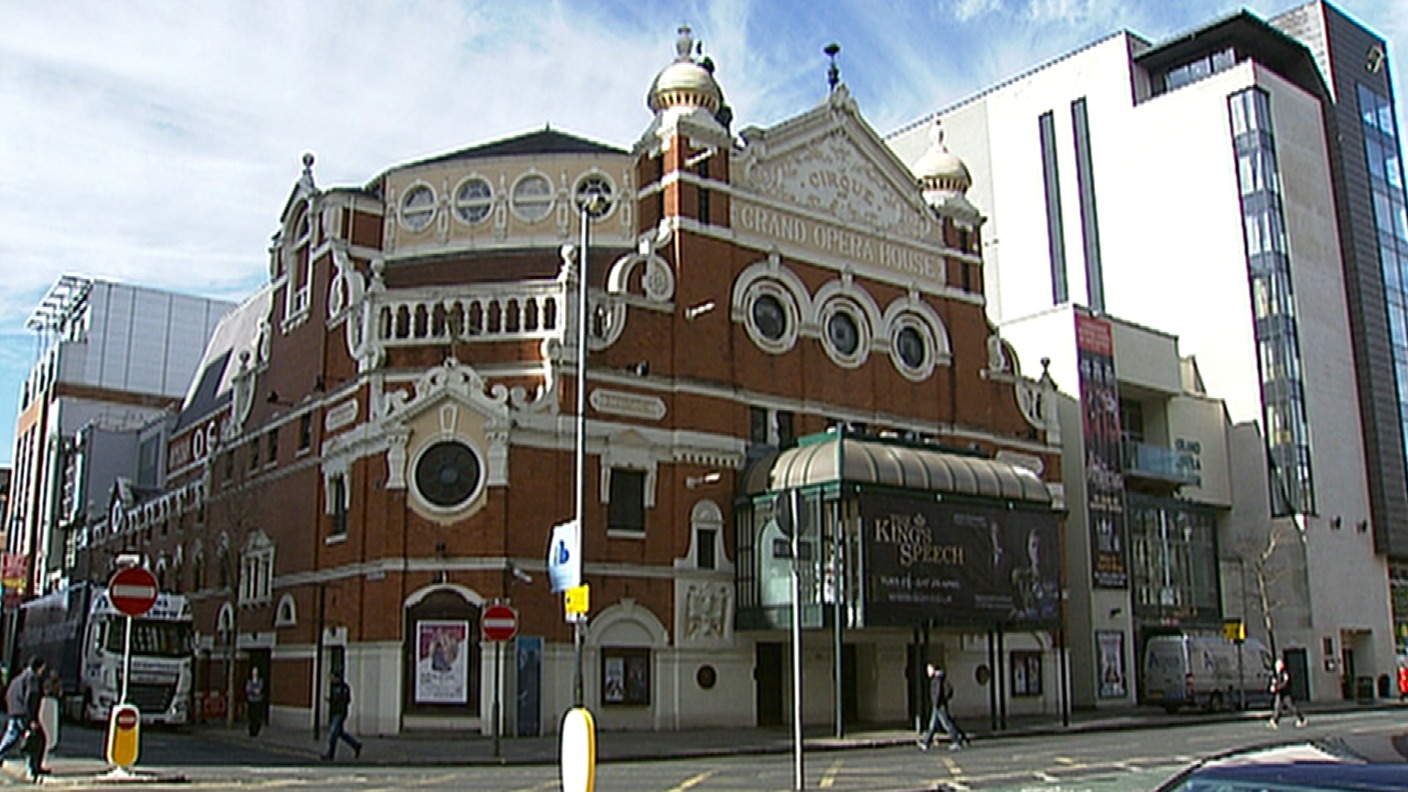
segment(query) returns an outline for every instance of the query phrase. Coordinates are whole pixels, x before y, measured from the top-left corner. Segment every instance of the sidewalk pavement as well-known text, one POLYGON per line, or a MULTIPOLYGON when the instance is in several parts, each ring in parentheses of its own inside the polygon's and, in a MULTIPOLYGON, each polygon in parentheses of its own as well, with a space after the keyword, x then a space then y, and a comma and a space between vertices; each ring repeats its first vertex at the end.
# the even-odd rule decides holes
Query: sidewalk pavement
MULTIPOLYGON (((497 753, 493 737, 473 732, 414 731, 387 737, 355 735, 365 743, 359 759, 345 744, 339 746, 336 762, 381 765, 468 766, 490 764, 558 764, 561 756, 558 735, 499 738, 497 753)), ((792 727, 695 729, 679 731, 599 731, 596 738, 598 762, 620 762, 730 755, 789 753, 793 750, 792 727)), ((990 717, 958 717, 959 722, 978 745, 983 739, 1026 737, 1064 733, 1176 727, 1242 719, 1251 720, 1267 718, 1267 710, 1208 713, 1190 711, 1169 715, 1157 707, 1131 706, 1072 713, 1065 724, 1059 715, 1009 717, 1006 729, 994 729, 990 717)), ((258 743, 263 749, 317 761, 326 748, 326 733, 315 739, 310 728, 266 727, 259 737, 250 739, 241 723, 232 728, 221 724, 189 727, 196 736, 215 741, 258 743)), ((805 729, 804 750, 808 752, 871 748, 915 743, 915 729, 898 724, 856 726, 838 738, 830 727, 805 729)), ((1318 713, 1408 708, 1396 701, 1382 700, 1367 705, 1353 702, 1313 703, 1302 707, 1312 721, 1318 713)))

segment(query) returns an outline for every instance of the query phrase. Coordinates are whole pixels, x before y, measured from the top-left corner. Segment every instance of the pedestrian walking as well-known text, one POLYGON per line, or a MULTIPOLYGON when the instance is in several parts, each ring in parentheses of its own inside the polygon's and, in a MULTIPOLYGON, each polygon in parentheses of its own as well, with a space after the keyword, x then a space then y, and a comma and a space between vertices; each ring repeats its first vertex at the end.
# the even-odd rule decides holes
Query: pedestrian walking
POLYGON ((948 704, 953 695, 953 687, 948 681, 945 672, 930 662, 927 666, 927 674, 930 680, 932 709, 929 723, 925 735, 916 741, 921 752, 929 750, 938 727, 942 725, 946 732, 950 742, 949 750, 956 751, 970 744, 968 736, 955 722, 948 709, 948 704))
MULTIPOLYGON (((52 753, 59 741, 60 707, 63 694, 63 684, 56 669, 50 667, 44 679, 39 719, 45 735, 45 755, 52 753)), ((50 768, 46 766, 42 768, 44 772, 49 772, 50 768)))
POLYGON ((341 671, 332 671, 328 699, 330 722, 327 751, 320 757, 326 761, 332 761, 335 757, 339 740, 347 743, 354 751, 354 756, 359 758, 364 744, 344 731, 352 696, 351 688, 344 680, 341 671))
POLYGON ((267 718, 267 711, 268 705, 266 691, 266 683, 260 672, 258 666, 251 666, 249 677, 245 685, 245 694, 247 709, 248 732, 250 737, 256 737, 260 734, 263 725, 267 718))
POLYGON ((11 681, 6 691, 6 704, 9 720, 4 735, 0 740, 0 762, 15 746, 22 745, 26 757, 29 780, 36 780, 45 773, 43 767, 46 739, 40 720, 40 710, 44 684, 45 659, 36 655, 30 661, 25 671, 11 681))
POLYGON ((1397 686, 1401 702, 1408 699, 1408 661, 1400 661, 1397 671, 1397 686))
POLYGON ((1290 691, 1291 678, 1286 668, 1284 659, 1278 658, 1270 680, 1270 691, 1273 695, 1273 704, 1272 713, 1268 721, 1268 728, 1278 728, 1280 717, 1284 710, 1291 712, 1297 717, 1296 727, 1304 727, 1307 721, 1302 711, 1296 704, 1290 691))

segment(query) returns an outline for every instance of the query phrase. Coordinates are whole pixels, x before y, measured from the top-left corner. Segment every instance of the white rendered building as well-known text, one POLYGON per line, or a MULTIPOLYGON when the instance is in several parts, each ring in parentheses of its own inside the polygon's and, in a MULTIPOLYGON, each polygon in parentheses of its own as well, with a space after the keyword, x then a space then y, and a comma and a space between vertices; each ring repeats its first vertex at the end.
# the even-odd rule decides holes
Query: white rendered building
MULTIPOLYGON (((971 199, 990 219, 985 229, 988 311, 1006 335, 1053 307, 1072 303, 1174 334, 1184 354, 1196 356, 1208 393, 1223 400, 1234 428, 1229 450, 1232 509, 1218 525, 1218 554, 1226 563, 1276 532, 1291 536, 1276 614, 1274 641, 1315 700, 1351 695, 1355 681, 1392 672, 1394 643, 1388 581, 1393 519, 1371 505, 1370 460, 1361 405, 1356 350, 1359 324, 1353 321, 1340 235, 1355 232, 1336 212, 1340 201, 1327 128, 1334 101, 1311 49, 1249 13, 1239 13, 1157 45, 1124 30, 950 107, 891 136, 888 141, 906 163, 919 160, 938 122, 948 148, 973 168, 971 199)), ((1047 337, 1014 344, 1026 360, 1060 355, 1047 337)), ((1135 641, 1157 625, 1156 610, 1136 608, 1135 641)), ((1123 595, 1120 583, 1067 579, 1071 589, 1108 586, 1123 595)), ((1333 9, 1318 3, 1308 7, 1345 24, 1333 9)), ((1102 601, 1090 606, 1089 619, 1111 612, 1102 601)), ((1224 605, 1233 586, 1223 565, 1224 605)), ((1063 390, 1077 386, 1053 371, 1063 390)))

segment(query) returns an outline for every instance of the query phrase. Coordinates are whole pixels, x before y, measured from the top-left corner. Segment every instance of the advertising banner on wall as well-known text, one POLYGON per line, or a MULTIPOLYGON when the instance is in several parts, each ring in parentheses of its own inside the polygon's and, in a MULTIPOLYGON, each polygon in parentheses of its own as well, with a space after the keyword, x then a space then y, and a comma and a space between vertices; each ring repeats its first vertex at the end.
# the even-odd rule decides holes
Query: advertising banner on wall
POLYGON ((1009 625, 1028 628, 1059 627, 1060 585, 1058 519, 1054 512, 1008 510, 1007 506, 937 502, 931 493, 860 492, 858 499, 863 532, 866 626, 914 626, 930 620, 939 625, 1009 625))
POLYGON ((1125 698, 1128 694, 1124 649, 1124 632, 1097 630, 1096 635, 1099 680, 1098 695, 1101 699, 1125 698))
POLYGON ((23 598, 27 590, 29 559, 26 554, 5 552, 3 556, 3 560, 0 564, 3 568, 0 575, 3 579, 3 586, 5 605, 11 607, 16 607, 23 598))
POLYGON ((468 653, 469 621, 440 621, 422 620, 417 623, 417 658, 415 682, 415 703, 420 704, 462 704, 468 702, 468 653))
POLYGON ((1125 549, 1127 545, 1121 448, 1122 438, 1117 380, 1115 376, 1113 330, 1108 322, 1078 311, 1075 315, 1076 328, 1078 375, 1084 446, 1088 520, 1091 536, 1093 583, 1094 587, 1123 589, 1128 587, 1128 574, 1125 549))

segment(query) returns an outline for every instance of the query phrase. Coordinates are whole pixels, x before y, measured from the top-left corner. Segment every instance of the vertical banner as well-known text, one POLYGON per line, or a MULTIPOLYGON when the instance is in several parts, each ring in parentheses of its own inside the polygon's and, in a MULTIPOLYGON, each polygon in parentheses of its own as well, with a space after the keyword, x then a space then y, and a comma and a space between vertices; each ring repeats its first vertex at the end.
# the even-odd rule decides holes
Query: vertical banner
POLYGON ((519 636, 516 641, 517 651, 517 693, 516 697, 517 717, 517 735, 523 737, 527 736, 536 737, 541 735, 541 669, 543 650, 543 638, 539 636, 519 636))
POLYGON ((1124 658, 1124 633, 1120 631, 1097 630, 1096 634, 1099 680, 1098 689, 1098 697, 1102 699, 1116 699, 1128 697, 1127 680, 1124 658))
POLYGON ((1113 332, 1110 323, 1077 310, 1075 314, 1078 372, 1084 446, 1088 522, 1091 535, 1093 586, 1100 588, 1128 588, 1128 574, 1125 549, 1127 544, 1124 514, 1124 490, 1118 389, 1114 366, 1113 332))
POLYGON ((558 593, 579 587, 581 583, 581 567, 578 552, 575 520, 553 526, 547 560, 551 592, 558 593))
POLYGON ((5 605, 16 608, 22 600, 27 590, 29 556, 21 553, 11 553, 7 552, 0 556, 0 576, 3 580, 3 586, 5 605))
POLYGON ((415 683, 415 702, 419 704, 462 704, 468 702, 468 655, 469 621, 440 621, 422 620, 417 623, 417 663, 415 683))

